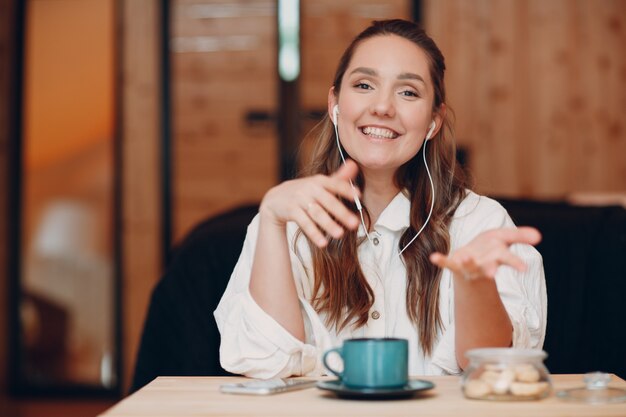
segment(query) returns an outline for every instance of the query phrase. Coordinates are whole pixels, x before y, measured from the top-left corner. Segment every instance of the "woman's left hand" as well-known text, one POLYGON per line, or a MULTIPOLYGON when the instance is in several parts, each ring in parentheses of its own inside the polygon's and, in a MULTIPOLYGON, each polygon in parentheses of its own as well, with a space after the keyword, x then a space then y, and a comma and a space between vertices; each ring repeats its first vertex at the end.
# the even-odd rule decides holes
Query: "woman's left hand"
POLYGON ((455 276, 467 279, 494 278, 498 267, 502 265, 508 265, 519 271, 524 271, 526 266, 522 260, 510 251, 510 244, 521 243, 535 245, 541 241, 541 234, 537 229, 530 227, 522 227, 518 228, 506 228, 490 230, 482 233, 465 246, 448 255, 437 252, 431 254, 430 259, 432 263, 442 268, 449 268, 455 276))

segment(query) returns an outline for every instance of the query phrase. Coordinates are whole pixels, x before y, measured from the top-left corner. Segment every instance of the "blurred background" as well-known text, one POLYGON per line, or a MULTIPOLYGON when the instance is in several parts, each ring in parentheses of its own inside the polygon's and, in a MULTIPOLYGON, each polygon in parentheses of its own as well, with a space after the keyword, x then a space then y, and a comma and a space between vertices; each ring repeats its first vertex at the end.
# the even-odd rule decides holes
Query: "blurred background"
POLYGON ((127 0, 0 0, 0 299, 0 415, 95 415, 124 395, 129 384, 150 295, 171 255, 171 250, 198 222, 242 204, 258 202, 268 188, 295 172, 299 141, 325 113, 327 94, 338 58, 353 36, 375 19, 400 17, 421 22, 442 50, 447 60, 448 105, 454 110, 460 157, 473 176, 479 193, 512 199, 582 202, 586 204, 626 204, 626 1, 620 0, 127 0))

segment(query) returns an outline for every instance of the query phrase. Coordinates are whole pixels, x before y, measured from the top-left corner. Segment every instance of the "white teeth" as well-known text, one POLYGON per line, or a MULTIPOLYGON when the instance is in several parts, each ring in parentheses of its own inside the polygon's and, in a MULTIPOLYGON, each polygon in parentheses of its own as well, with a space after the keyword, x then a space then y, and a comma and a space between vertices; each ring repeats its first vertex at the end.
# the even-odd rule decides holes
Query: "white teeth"
POLYGON ((398 135, 394 132, 388 129, 375 127, 365 127, 361 129, 363 133, 370 136, 380 138, 387 138, 392 139, 397 137, 398 135))

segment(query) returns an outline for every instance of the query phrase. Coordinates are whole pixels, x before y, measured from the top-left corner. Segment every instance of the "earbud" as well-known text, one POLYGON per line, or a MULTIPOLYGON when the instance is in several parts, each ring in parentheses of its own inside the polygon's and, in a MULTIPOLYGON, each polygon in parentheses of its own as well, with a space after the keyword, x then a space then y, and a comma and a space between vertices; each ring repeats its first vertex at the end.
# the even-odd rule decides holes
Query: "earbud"
POLYGON ((429 130, 427 133, 425 140, 429 140, 431 137, 433 132, 436 127, 436 124, 434 120, 433 120, 429 126, 429 130))
POLYGON ((337 125, 339 111, 339 107, 337 103, 333 108, 333 114, 332 121, 335 126, 337 125))

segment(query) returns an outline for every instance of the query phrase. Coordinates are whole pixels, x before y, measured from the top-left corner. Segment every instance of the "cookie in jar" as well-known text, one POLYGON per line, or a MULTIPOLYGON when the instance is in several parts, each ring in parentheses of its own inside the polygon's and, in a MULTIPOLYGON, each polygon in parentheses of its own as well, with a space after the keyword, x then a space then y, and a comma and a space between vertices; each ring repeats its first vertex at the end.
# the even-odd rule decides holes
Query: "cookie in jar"
POLYGON ((468 351, 466 355, 470 362, 462 378, 462 388, 464 395, 468 398, 474 399, 504 401, 519 400, 539 400, 549 395, 552 389, 549 372, 542 362, 548 356, 543 350, 503 348, 484 348, 468 351))

